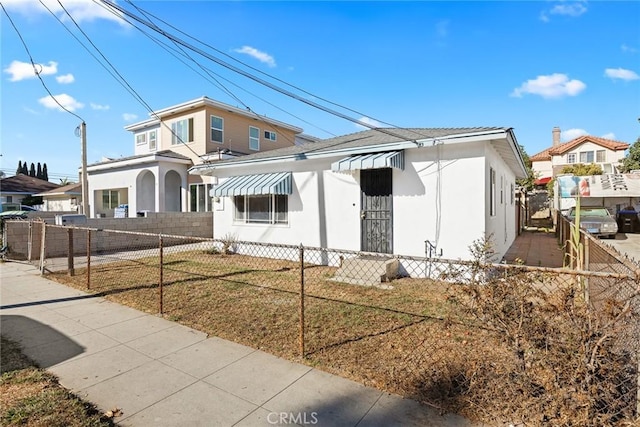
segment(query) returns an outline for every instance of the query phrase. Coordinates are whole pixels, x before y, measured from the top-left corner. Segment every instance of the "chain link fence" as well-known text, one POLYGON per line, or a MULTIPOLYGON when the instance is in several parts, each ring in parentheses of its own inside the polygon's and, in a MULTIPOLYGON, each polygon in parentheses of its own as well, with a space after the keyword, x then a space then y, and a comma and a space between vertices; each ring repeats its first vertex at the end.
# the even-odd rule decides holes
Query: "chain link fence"
MULTIPOLYGON (((59 227, 42 223, 32 226, 30 246, 43 273, 54 280, 151 313, 155 313, 213 335, 261 349, 276 355, 303 362, 374 387, 399 394, 441 409, 491 424, 575 426, 624 426, 639 421, 640 283, 635 272, 616 266, 590 271, 581 271, 484 263, 482 257, 466 262, 434 258, 406 257, 309 247, 242 242, 231 237, 218 240, 98 229, 59 227)), ((611 264, 606 255, 591 247, 591 265, 611 264)))

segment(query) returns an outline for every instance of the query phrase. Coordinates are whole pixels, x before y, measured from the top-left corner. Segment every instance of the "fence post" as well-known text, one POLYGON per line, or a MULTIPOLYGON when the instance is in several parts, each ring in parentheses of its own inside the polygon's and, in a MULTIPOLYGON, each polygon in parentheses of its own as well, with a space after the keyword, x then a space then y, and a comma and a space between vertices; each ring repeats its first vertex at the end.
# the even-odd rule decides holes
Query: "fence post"
MULTIPOLYGON (((589 271, 590 255, 590 240, 585 234, 584 253, 584 263, 583 268, 585 271, 589 271)), ((582 276, 583 284, 584 298, 587 305, 588 305, 590 301, 589 282, 589 275, 582 276)))
POLYGON ((33 229, 33 220, 29 220, 28 236, 27 249, 27 257, 29 262, 33 261, 32 260, 32 249, 33 229))
POLYGON ((300 323, 299 328, 299 345, 301 357, 305 359, 305 324, 304 289, 304 248, 301 243, 299 247, 300 269, 300 291, 299 314, 299 319, 300 323))
POLYGON ((159 278, 159 313, 163 315, 163 240, 162 235, 159 235, 159 267, 160 271, 159 278))
POLYGON ((91 271, 91 230, 87 228, 87 239, 86 243, 87 255, 86 278, 86 282, 87 290, 91 289, 90 288, 91 283, 90 279, 91 271))
POLYGON ((43 220, 42 225, 41 241, 40 250, 40 269, 41 275, 44 275, 44 269, 46 253, 46 224, 43 220))
POLYGON ((73 228, 67 228, 68 242, 68 275, 70 276, 74 276, 74 251, 73 232, 73 228))

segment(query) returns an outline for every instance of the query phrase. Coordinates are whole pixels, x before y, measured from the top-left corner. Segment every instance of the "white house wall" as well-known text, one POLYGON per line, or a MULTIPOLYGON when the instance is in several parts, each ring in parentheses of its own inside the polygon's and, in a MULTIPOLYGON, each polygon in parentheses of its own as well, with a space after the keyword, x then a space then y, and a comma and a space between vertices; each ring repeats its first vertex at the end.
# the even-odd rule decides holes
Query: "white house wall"
MULTIPOLYGON (((503 255, 515 237, 515 205, 500 206, 495 217, 485 219, 488 172, 488 164, 493 165, 503 179, 505 200, 510 204, 510 184, 515 182, 514 175, 492 148, 486 154, 484 143, 459 145, 454 144, 405 150, 405 171, 393 169, 393 253, 414 256, 425 256, 425 239, 436 245, 436 251, 447 259, 470 258, 469 245, 486 235, 484 231, 493 232, 500 240, 496 248, 503 255), (485 160, 484 154, 491 157, 485 160)), ((220 183, 226 178, 221 174, 236 175, 289 171, 293 172, 293 193, 289 198, 289 221, 288 225, 237 224, 233 222, 234 206, 230 197, 221 197, 214 210, 214 238, 224 238, 232 234, 238 240, 325 247, 336 249, 360 250, 360 193, 359 172, 331 172, 330 164, 344 156, 330 158, 219 170, 220 183)))
MULTIPOLYGON (((142 171, 148 171, 154 175, 155 183, 155 212, 165 212, 165 175, 170 171, 175 171, 180 176, 181 182, 180 196, 181 202, 181 211, 188 211, 187 166, 166 162, 158 162, 153 164, 136 167, 119 168, 91 171, 89 177, 90 217, 95 217, 97 212, 96 209, 96 199, 102 190, 106 190, 126 188, 128 191, 129 216, 134 217, 139 209, 137 205, 138 177, 142 171)), ((148 206, 143 206, 143 208, 148 208, 148 206)))
POLYGON ((485 198, 486 237, 491 237, 491 242, 496 255, 496 262, 505 254, 515 239, 516 235, 515 212, 515 203, 511 204, 512 189, 512 185, 515 186, 515 175, 503 160, 491 146, 487 145, 485 151, 485 156, 486 162, 484 200, 485 198), (494 216, 490 215, 490 187, 489 172, 492 167, 496 172, 496 212, 494 216))

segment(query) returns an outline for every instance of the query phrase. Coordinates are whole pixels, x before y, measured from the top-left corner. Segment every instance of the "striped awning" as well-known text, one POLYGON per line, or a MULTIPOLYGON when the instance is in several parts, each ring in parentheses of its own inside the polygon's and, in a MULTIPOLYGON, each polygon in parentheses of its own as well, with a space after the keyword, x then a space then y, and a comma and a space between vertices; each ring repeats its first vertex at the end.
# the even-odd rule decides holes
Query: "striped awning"
POLYGON ((288 195, 292 193, 292 176, 291 172, 281 172, 276 173, 236 176, 229 178, 220 184, 215 186, 211 192, 211 196, 228 196, 251 195, 265 195, 269 194, 288 195))
POLYGON ((404 170, 404 151, 392 151, 388 152, 364 154, 350 156, 335 162, 331 166, 333 171, 347 171, 367 169, 394 168, 404 170))

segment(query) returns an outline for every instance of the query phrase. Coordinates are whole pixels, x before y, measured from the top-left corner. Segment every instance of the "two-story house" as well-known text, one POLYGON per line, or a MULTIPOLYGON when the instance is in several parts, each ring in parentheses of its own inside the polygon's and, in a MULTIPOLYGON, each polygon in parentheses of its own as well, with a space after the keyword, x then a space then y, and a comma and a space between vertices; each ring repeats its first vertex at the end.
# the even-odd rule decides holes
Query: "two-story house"
POLYGON ((208 192, 216 182, 215 178, 189 175, 188 169, 193 166, 258 152, 295 145, 298 141, 309 141, 314 139, 301 133, 301 128, 239 108, 203 97, 150 113, 152 118, 124 127, 133 134, 134 155, 116 159, 109 159, 87 166, 90 217, 112 217, 117 212, 122 215, 122 206, 127 206, 127 216, 135 216, 146 211, 154 212, 175 211, 210 211, 214 209, 208 192))
POLYGON ((561 129, 555 126, 552 131, 552 146, 530 157, 532 169, 537 174, 536 185, 544 185, 561 172, 563 167, 578 164, 595 164, 600 165, 605 173, 617 173, 617 169, 621 161, 625 156, 625 150, 629 149, 629 144, 623 142, 587 135, 579 137, 564 143, 560 142, 561 129))

